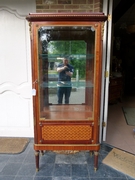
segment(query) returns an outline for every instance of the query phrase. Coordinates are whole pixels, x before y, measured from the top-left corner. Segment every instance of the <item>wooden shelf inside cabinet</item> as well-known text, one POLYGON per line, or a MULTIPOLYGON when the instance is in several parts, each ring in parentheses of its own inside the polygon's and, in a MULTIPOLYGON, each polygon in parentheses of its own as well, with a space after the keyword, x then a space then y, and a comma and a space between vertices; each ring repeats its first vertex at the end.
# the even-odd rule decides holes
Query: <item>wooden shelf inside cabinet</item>
POLYGON ((109 91, 109 103, 115 103, 119 100, 121 103, 122 99, 123 85, 123 78, 121 77, 112 77, 110 78, 109 91))
POLYGON ((30 28, 32 67, 32 73, 33 87, 37 92, 35 96, 33 96, 34 122, 34 146, 37 172, 39 169, 39 152, 44 150, 61 151, 68 150, 75 151, 88 150, 94 152, 94 169, 97 170, 98 166, 98 153, 100 149, 99 136, 100 101, 101 83, 102 51, 101 53, 104 20, 105 22, 108 18, 102 13, 35 13, 31 13, 25 18, 29 21, 30 28), (62 95, 62 99, 60 98, 60 102, 56 99, 61 96, 60 92, 64 92, 64 95, 68 90, 67 97, 62 95), (70 65, 66 65, 66 71, 64 60, 67 55, 70 65), (58 93, 54 94, 49 90, 50 88, 57 89, 58 93), (56 71, 57 67, 62 67, 60 71, 56 71), (76 92, 80 92, 79 96, 74 96, 76 92), (70 103, 71 97, 75 104, 70 103), (70 91, 74 88, 78 91, 70 91), (73 78, 70 78, 73 72, 73 78), (69 88, 65 93, 65 89, 69 88), (49 77, 55 77, 52 79, 49 77), (70 97, 68 100, 68 94, 70 97), (81 77, 80 82, 79 77, 81 77), (63 73, 59 74, 63 71, 63 73))

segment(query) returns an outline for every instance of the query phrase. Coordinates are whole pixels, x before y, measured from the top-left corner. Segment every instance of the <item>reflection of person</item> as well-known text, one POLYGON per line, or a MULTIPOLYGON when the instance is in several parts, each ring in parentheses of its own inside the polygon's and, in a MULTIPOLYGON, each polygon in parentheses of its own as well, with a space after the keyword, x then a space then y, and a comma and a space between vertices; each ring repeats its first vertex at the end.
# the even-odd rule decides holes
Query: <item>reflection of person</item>
POLYGON ((74 69, 72 65, 69 64, 69 59, 68 57, 64 57, 63 59, 63 63, 60 63, 57 67, 57 71, 59 74, 58 78, 58 82, 57 87, 58 85, 58 92, 57 90, 58 96, 58 104, 62 104, 64 94, 65 96, 65 104, 69 104, 69 99, 71 92, 72 86, 71 81, 71 77, 73 74, 74 69))

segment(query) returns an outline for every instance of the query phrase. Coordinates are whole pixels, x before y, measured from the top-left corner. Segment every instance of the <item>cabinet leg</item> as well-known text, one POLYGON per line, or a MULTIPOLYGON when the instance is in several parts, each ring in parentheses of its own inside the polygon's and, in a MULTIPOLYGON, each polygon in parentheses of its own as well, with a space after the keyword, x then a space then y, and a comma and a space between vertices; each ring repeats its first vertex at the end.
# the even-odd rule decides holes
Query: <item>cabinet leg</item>
POLYGON ((44 151, 42 149, 41 152, 40 152, 42 156, 44 155, 44 151))
POLYGON ((90 156, 94 155, 93 154, 93 151, 90 151, 90 156))
POLYGON ((36 167, 36 172, 39 171, 39 151, 35 151, 35 155, 36 167))
POLYGON ((96 151, 94 151, 94 170, 96 171, 98 167, 98 154, 100 154, 96 151))

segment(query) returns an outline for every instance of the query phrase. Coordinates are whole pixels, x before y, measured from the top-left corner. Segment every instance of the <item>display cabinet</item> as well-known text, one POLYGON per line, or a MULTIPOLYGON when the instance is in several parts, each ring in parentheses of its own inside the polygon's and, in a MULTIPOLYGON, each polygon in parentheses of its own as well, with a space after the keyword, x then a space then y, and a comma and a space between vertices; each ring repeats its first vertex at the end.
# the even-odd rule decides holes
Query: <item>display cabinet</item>
POLYGON ((96 170, 98 166, 98 152, 100 148, 99 137, 99 132, 100 102, 101 80, 102 50, 102 39, 104 27, 104 22, 108 18, 102 13, 86 13, 80 14, 76 13, 72 14, 62 13, 57 14, 53 13, 39 13, 31 14, 31 13, 25 18, 29 21, 31 45, 32 69, 33 93, 34 126, 34 146, 37 170, 39 170, 39 151, 43 152, 45 150, 59 151, 70 150, 75 151, 88 150, 94 152, 94 169, 96 170), (74 68, 74 72, 71 79, 72 85, 72 89, 69 104, 58 104, 57 101, 57 82, 58 74, 56 70, 57 66, 62 60, 65 54, 70 57, 70 63, 74 68))

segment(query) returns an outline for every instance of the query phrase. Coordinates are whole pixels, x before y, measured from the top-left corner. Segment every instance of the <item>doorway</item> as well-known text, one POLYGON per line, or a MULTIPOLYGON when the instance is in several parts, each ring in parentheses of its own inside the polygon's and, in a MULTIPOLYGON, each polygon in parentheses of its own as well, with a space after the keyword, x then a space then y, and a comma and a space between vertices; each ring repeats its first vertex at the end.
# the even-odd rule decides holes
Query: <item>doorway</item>
MULTIPOLYGON (((123 111, 123 108, 135 108, 135 50, 134 52, 135 46, 135 34, 133 33, 131 34, 127 33, 126 29, 120 29, 116 31, 114 31, 114 37, 113 56, 111 64, 111 71, 110 76, 122 77, 122 87, 121 98, 117 97, 115 98, 113 102, 109 103, 108 104, 108 113, 107 134, 105 143, 106 143, 114 147, 121 149, 130 153, 135 154, 135 132, 132 130, 135 129, 135 124, 129 125, 127 123, 125 115, 123 111)), ((109 94, 110 97, 113 94, 109 94)), ((135 123, 135 118, 134 121, 135 123)))

